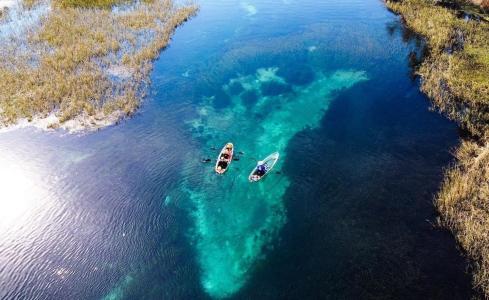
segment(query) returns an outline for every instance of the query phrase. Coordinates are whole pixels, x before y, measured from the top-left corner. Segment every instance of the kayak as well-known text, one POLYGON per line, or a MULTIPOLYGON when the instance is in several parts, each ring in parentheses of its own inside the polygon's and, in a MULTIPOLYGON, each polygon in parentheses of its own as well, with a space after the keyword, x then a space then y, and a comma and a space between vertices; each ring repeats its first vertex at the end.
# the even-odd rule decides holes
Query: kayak
POLYGON ((227 143, 221 150, 217 159, 215 167, 215 171, 219 174, 223 174, 228 168, 233 159, 234 147, 232 143, 227 143))
POLYGON ((249 181, 251 182, 255 182, 261 180, 264 176, 270 172, 278 160, 279 158, 279 152, 275 152, 267 156, 263 161, 259 161, 257 165, 252 171, 249 176, 249 181))

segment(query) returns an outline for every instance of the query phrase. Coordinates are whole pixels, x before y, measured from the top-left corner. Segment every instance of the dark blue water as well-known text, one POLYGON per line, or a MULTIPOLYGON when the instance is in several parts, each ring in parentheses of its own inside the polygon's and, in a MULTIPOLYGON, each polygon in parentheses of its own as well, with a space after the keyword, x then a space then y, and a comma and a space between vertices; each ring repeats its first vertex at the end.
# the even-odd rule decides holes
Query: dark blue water
POLYGON ((393 299, 467 299, 472 295, 469 274, 451 235, 433 226, 437 216, 431 201, 442 179, 443 168, 451 162, 449 150, 458 143, 457 127, 429 109, 429 104, 410 75, 409 55, 423 44, 403 29, 398 18, 386 10, 381 1, 283 1, 210 1, 202 3, 199 15, 177 30, 171 45, 155 63, 150 91, 140 111, 133 118, 96 133, 79 135, 23 129, 0 134, 0 299, 191 299, 228 298, 245 299, 393 299), (230 140, 244 153, 223 177, 214 176, 211 164, 200 163, 201 157, 215 157, 217 149, 230 140), (278 150, 282 155, 275 172, 257 184, 249 184, 246 178, 258 159, 278 150))

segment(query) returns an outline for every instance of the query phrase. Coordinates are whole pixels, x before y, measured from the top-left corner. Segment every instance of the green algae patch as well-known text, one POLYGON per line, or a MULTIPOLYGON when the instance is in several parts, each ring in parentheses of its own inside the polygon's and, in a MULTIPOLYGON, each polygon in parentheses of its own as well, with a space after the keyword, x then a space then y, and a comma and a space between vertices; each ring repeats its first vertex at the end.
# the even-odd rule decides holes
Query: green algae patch
POLYGON ((291 181, 285 174, 271 174, 260 182, 251 184, 246 178, 258 159, 278 150, 282 156, 275 168, 279 171, 283 161, 287 159, 286 148, 293 136, 304 129, 317 127, 334 96, 335 92, 349 88, 359 82, 367 80, 366 72, 358 71, 340 70, 327 74, 317 73, 309 84, 296 85, 290 84, 282 77, 278 75, 279 68, 260 68, 253 74, 232 78, 221 88, 229 96, 230 102, 225 108, 215 108, 215 97, 207 97, 197 109, 197 117, 188 123, 194 130, 194 136, 205 141, 205 148, 231 141, 235 142, 236 150, 246 152, 239 162, 233 162, 228 172, 223 176, 216 176, 209 167, 206 171, 200 166, 187 166, 187 179, 184 189, 192 204, 191 216, 195 224, 191 233, 201 271, 201 281, 205 290, 211 297, 220 298, 231 296, 243 287, 257 262, 264 259, 268 249, 273 248, 273 242, 286 221, 286 214, 283 197, 291 181), (263 95, 263 86, 271 83, 291 86, 278 95, 263 95), (249 103, 249 94, 255 94, 254 104, 249 103), (200 177, 194 174, 205 174, 200 177))

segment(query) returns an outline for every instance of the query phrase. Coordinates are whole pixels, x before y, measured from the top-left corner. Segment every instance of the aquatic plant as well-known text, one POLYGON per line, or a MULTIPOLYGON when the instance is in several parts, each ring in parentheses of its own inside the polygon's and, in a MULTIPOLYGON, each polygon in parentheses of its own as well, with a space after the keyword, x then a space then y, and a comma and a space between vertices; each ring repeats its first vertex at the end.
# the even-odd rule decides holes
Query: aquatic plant
MULTIPOLYGON (((438 109, 449 117, 457 122, 471 134, 463 140, 456 153, 457 163, 446 172, 446 177, 438 194, 435 203, 441 215, 440 223, 451 230, 462 247, 474 263, 474 286, 489 296, 489 206, 487 201, 489 197, 489 23, 478 20, 489 16, 463 11, 467 4, 462 1, 452 1, 453 6, 437 5, 434 1, 424 0, 386 1, 389 8, 402 15, 406 25, 426 38, 429 47, 427 56, 416 72, 422 77, 422 90, 431 98, 438 109)), ((484 9, 487 1, 472 1, 484 9)))
MULTIPOLYGON (((224 298, 233 295, 245 285, 256 264, 264 258, 286 221, 285 207, 282 199, 289 185, 289 178, 285 175, 272 175, 257 184, 249 184, 247 177, 249 173, 235 170, 238 166, 234 165, 227 171, 226 176, 220 177, 205 170, 197 170, 201 165, 192 165, 194 160, 188 159, 189 165, 184 168, 191 180, 184 185, 183 192, 188 195, 191 205, 190 213, 194 221, 192 235, 201 271, 201 280, 206 293, 215 298, 224 298)), ((337 91, 348 88, 368 79, 364 71, 338 70, 329 74, 318 73, 309 84, 300 85, 291 85, 278 75, 279 68, 274 68, 259 68, 253 73, 232 78, 221 88, 230 100, 225 107, 217 107, 213 97, 206 97, 197 108, 197 117, 189 122, 194 136, 200 140, 205 140, 206 148, 229 140, 236 141, 236 148, 261 159, 276 150, 282 154, 276 169, 286 157, 286 147, 295 134, 307 128, 313 128, 319 125, 320 121, 337 91), (290 87, 270 93, 264 87, 271 83, 290 87)), ((247 159, 241 161, 241 165, 250 171, 257 162, 247 159)))
POLYGON ((103 9, 91 9, 54 6, 49 14, 43 18, 40 25, 29 30, 25 37, 12 36, 0 45, 0 125, 10 125, 23 118, 30 120, 54 114, 56 119, 47 126, 56 127, 68 121, 75 122, 73 126, 81 129, 95 128, 113 123, 135 111, 144 95, 144 88, 148 83, 148 76, 151 69, 151 61, 159 55, 160 50, 167 46, 176 27, 196 13, 197 9, 196 5, 176 6, 169 0, 158 0, 151 2, 136 3, 124 10, 114 11, 103 9))

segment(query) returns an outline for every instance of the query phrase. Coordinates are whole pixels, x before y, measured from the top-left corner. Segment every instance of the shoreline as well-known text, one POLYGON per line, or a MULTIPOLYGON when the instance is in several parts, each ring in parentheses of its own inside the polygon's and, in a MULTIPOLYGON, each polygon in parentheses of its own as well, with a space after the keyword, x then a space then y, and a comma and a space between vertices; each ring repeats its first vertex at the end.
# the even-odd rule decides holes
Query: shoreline
POLYGON ((489 298, 489 119, 489 21, 488 7, 479 7, 461 1, 452 1, 443 5, 426 0, 385 0, 387 8, 401 17, 405 26, 425 39, 428 47, 422 62, 414 69, 421 78, 421 89, 431 100, 436 110, 457 123, 468 135, 461 138, 460 144, 454 154, 456 162, 446 170, 445 177, 435 198, 434 203, 440 215, 439 224, 451 231, 464 253, 470 260, 473 271, 473 288, 489 298), (468 5, 471 11, 465 11, 468 5))
POLYGON ((48 132, 49 131, 53 131, 62 130, 70 134, 81 134, 94 132, 107 127, 115 125, 122 121, 126 116, 119 112, 115 112, 107 116, 98 116, 79 115, 74 118, 62 123, 59 121, 59 117, 53 112, 44 117, 36 116, 29 120, 25 118, 19 120, 15 123, 4 127, 0 127, 0 134, 3 133, 25 128, 33 128, 48 132))

